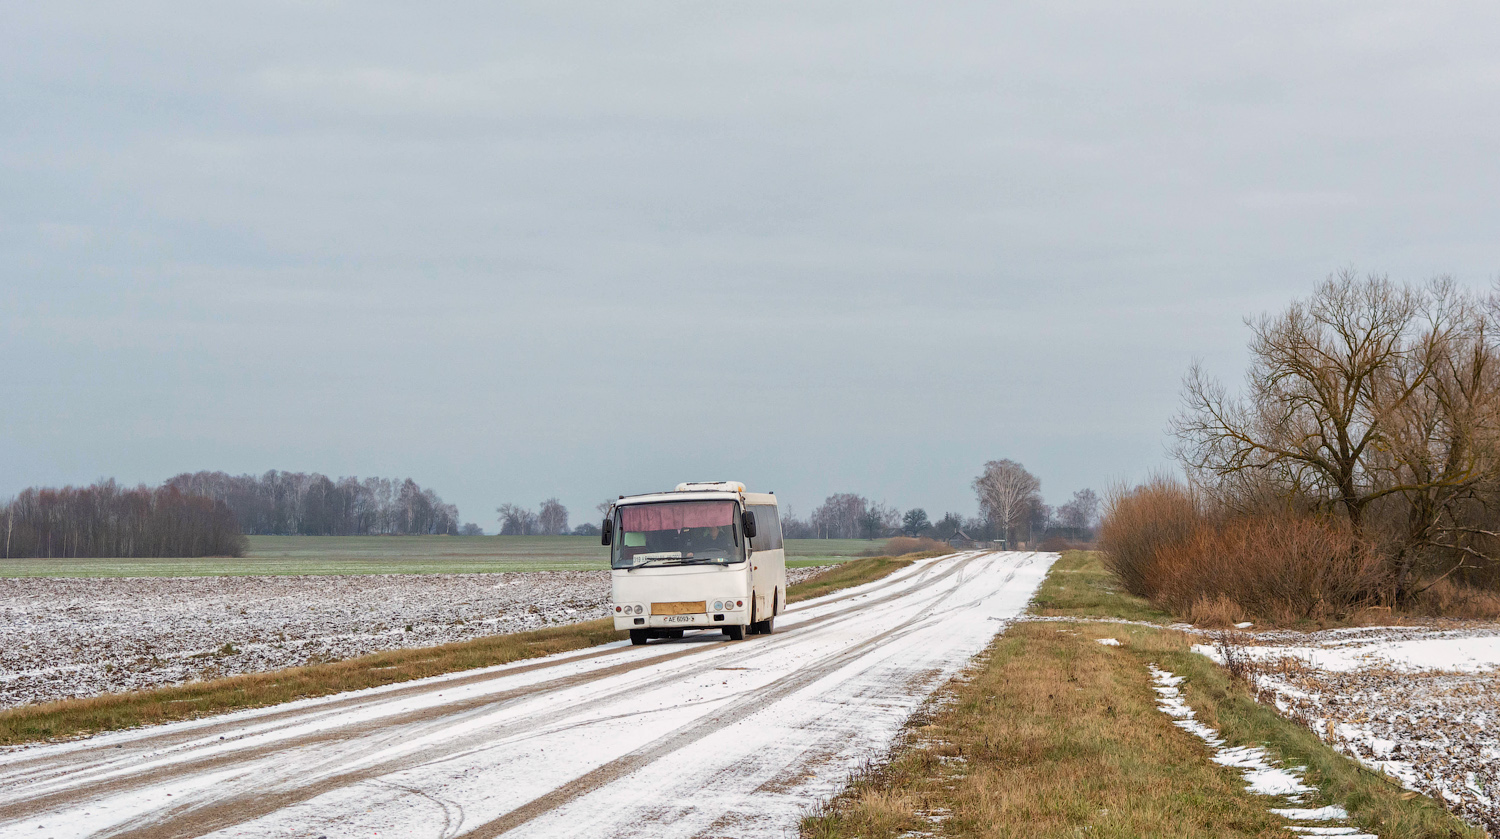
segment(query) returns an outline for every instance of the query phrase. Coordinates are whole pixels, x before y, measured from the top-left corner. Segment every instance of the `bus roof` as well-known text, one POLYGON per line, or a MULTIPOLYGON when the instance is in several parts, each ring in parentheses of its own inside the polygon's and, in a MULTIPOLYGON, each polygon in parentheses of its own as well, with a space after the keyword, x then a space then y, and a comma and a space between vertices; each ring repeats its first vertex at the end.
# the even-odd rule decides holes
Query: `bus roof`
POLYGON ((777 505, 777 499, 773 493, 755 493, 747 492, 743 484, 738 482, 688 482, 680 484, 672 491, 652 493, 623 497, 615 502, 615 506, 649 503, 696 500, 716 500, 739 499, 748 504, 765 505, 777 505))

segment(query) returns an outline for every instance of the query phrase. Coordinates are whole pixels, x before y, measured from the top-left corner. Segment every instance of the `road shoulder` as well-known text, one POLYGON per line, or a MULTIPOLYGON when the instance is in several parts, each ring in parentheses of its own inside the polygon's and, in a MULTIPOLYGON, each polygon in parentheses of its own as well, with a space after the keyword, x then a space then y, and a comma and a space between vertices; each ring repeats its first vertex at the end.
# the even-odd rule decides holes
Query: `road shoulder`
POLYGON ((1248 688, 1192 648, 1189 635, 1164 625, 1167 616, 1114 589, 1094 556, 1072 552, 1056 563, 1036 598, 1033 614, 1047 619, 1014 623, 917 718, 887 760, 855 775, 846 791, 803 822, 803 835, 815 839, 860 836, 873 839, 906 835, 1025 836, 1287 836, 1288 820, 1270 811, 1284 800, 1249 792, 1239 770, 1213 762, 1214 752, 1161 711, 1150 667, 1182 676, 1181 698, 1229 746, 1261 747, 1272 764, 1303 769, 1302 776, 1312 789, 1297 806, 1340 805, 1359 828, 1382 837, 1482 837, 1484 833, 1457 820, 1430 799, 1411 793, 1328 748, 1311 733, 1254 700, 1248 688))

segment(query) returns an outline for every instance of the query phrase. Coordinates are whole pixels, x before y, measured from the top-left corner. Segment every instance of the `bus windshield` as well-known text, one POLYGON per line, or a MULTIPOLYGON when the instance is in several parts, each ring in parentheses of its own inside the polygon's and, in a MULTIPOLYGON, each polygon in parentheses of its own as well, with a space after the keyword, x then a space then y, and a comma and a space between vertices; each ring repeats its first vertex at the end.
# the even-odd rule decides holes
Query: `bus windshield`
POLYGON ((705 500, 628 505, 618 508, 612 555, 612 567, 625 569, 646 566, 714 563, 725 564, 742 561, 744 557, 742 543, 735 520, 737 505, 734 501, 705 500))

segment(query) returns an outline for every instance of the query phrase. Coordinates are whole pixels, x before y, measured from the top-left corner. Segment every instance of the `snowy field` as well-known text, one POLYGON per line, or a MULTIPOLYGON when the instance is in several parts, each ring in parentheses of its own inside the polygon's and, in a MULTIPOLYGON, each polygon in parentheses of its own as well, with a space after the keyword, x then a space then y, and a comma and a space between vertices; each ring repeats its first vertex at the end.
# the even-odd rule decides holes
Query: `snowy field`
MULTIPOLYGON (((1500 836, 1500 625, 1466 625, 1451 627, 1362 627, 1306 634, 1286 632, 1239 633, 1244 653, 1255 661, 1255 678, 1262 700, 1299 719, 1331 745, 1414 789, 1443 800, 1469 821, 1484 826, 1492 836, 1500 836)), ((1222 662, 1224 657, 1211 645, 1195 647, 1222 662)))
MULTIPOLYGON (((610 594, 608 571, 538 571, 511 573, 467 574, 54 579, 0 578, 0 709, 38 701, 155 687, 220 676, 265 671, 405 647, 421 647, 604 617, 610 594)), ((788 582, 798 582, 826 569, 788 569, 788 582)))

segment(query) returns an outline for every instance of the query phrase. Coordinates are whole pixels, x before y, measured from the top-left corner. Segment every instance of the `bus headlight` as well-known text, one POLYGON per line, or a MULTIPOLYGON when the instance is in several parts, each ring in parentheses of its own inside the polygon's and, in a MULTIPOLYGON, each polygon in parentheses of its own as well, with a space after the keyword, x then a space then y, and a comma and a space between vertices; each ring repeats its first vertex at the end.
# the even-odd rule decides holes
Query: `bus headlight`
POLYGON ((714 611, 722 611, 724 605, 722 601, 715 601, 712 607, 714 611))
POLYGON ((637 614, 642 614, 644 610, 642 605, 636 605, 634 608, 634 612, 637 614))

